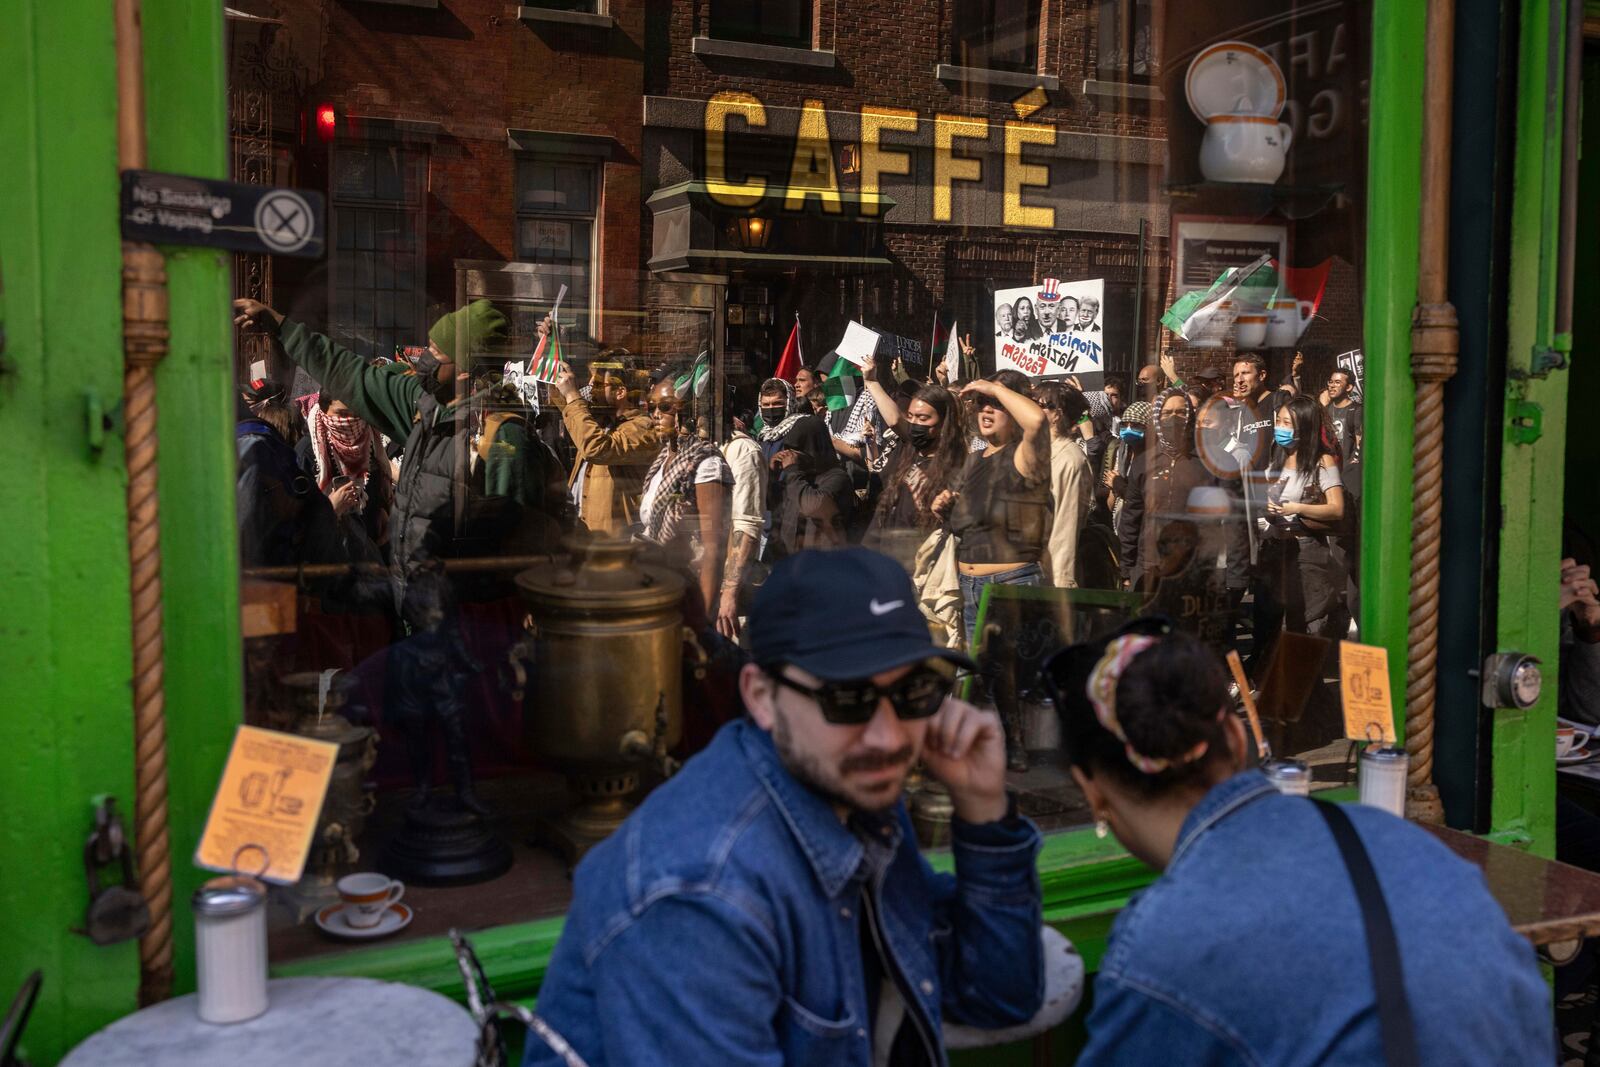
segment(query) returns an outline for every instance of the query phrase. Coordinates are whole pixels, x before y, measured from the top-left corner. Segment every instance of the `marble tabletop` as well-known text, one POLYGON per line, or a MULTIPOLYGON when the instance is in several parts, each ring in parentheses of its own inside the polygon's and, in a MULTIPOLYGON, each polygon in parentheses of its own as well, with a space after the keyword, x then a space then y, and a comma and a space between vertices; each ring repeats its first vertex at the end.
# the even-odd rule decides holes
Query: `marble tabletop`
POLYGON ((89 1037, 61 1061, 61 1067, 210 1067, 225 1063, 231 1067, 346 1067, 351 1064, 427 1064, 442 1067, 471 1067, 475 1059, 477 1028, 469 1012, 448 998, 417 987, 363 978, 289 978, 269 981, 269 1009, 255 1019, 228 1025, 209 1024, 198 1019, 195 994, 173 999, 129 1015, 89 1037))
POLYGON ((953 1050, 993 1047, 1042 1036, 1058 1026, 1076 1009, 1082 997, 1085 979, 1085 968, 1082 958, 1068 939, 1053 928, 1047 926, 1042 929, 1046 983, 1043 1003, 1039 1011, 1028 1022, 1005 1028, 988 1029, 946 1022, 942 1027, 946 1047, 953 1050))

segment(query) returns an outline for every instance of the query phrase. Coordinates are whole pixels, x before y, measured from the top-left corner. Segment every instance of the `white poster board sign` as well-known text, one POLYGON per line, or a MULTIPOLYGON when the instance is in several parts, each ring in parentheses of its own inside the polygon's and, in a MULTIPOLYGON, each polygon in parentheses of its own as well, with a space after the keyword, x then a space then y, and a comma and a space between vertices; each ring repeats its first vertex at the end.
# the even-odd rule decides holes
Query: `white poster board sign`
POLYGON ((839 356, 858 366, 862 366, 867 358, 875 354, 880 337, 878 333, 865 327, 860 323, 852 320, 848 325, 843 338, 835 348, 839 356))
POLYGON ((995 291, 995 360, 997 369, 1015 369, 1031 377, 1051 375, 1076 375, 1085 391, 1102 389, 1105 357, 1104 317, 1103 313, 1104 279, 1065 282, 1048 277, 1040 284, 995 291))

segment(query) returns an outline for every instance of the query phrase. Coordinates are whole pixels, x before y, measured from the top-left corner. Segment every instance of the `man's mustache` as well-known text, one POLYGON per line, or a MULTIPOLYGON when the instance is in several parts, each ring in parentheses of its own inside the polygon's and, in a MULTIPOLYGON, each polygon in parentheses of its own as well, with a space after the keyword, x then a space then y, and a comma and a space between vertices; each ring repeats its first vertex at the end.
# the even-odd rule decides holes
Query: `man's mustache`
POLYGON ((890 752, 879 752, 865 753, 845 758, 840 765, 841 774, 859 771, 876 771, 910 763, 914 753, 912 746, 906 745, 890 752))

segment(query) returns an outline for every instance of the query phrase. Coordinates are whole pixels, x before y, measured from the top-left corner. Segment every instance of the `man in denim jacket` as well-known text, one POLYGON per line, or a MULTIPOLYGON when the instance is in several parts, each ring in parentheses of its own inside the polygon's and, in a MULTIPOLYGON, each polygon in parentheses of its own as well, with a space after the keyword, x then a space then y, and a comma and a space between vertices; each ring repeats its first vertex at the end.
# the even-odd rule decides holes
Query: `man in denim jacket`
MULTIPOLYGON (((749 717, 729 725, 576 868, 574 901, 539 999, 538 1010, 590 1065, 816 1065, 822 1067, 945 1063, 941 1018, 994 1028, 1026 1021, 1040 1008, 1044 981, 1036 827, 1016 814, 1005 790, 1004 739, 996 716, 950 697, 950 663, 970 665, 964 656, 932 645, 908 575, 885 555, 855 548, 799 553, 780 562, 756 598, 749 621, 754 663, 744 667, 739 684, 749 717), (919 853, 901 797, 905 776, 919 757, 952 796, 955 876, 935 874, 919 853)), ((530 1035, 526 1065, 562 1062, 530 1035)))

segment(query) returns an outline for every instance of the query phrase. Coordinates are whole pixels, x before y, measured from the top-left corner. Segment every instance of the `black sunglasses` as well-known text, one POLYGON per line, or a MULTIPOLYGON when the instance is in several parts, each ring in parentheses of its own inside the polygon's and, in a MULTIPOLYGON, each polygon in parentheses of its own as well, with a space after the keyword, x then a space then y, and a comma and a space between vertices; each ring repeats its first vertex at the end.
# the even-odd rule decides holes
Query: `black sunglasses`
POLYGON ((650 409, 652 413, 659 413, 663 412, 672 413, 677 413, 681 408, 679 401, 658 401, 651 404, 650 409))
POLYGON ((829 682, 817 687, 811 687, 787 677, 782 673, 783 665, 762 668, 779 684, 813 699, 818 703, 825 720, 834 725, 862 725, 873 719, 881 699, 888 698, 900 720, 926 719, 937 713, 953 690, 954 679, 928 668, 913 671, 904 678, 888 687, 880 687, 869 680, 829 682))

